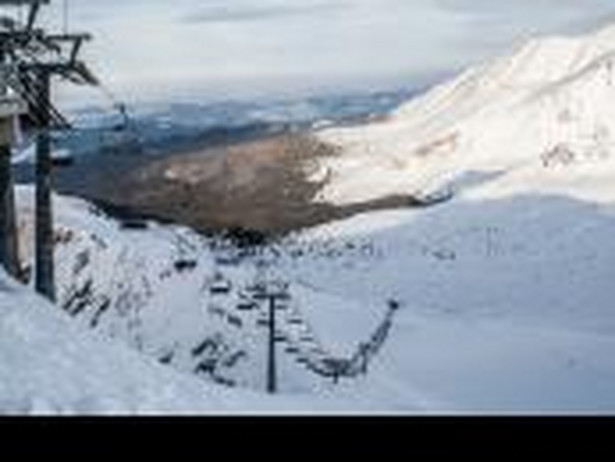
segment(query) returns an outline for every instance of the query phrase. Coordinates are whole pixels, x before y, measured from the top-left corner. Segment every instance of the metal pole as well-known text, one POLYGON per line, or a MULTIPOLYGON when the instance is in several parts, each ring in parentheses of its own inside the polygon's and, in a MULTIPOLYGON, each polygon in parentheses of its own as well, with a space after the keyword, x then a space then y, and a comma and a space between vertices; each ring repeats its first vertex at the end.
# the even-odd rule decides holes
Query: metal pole
POLYGON ((277 390, 275 346, 275 330, 276 326, 275 319, 275 295, 269 295, 269 331, 268 354, 267 389, 268 393, 274 394, 277 390))
POLYGON ((36 155, 36 212, 35 235, 36 260, 35 271, 35 283, 36 291, 50 300, 55 302, 54 267, 54 247, 52 202, 51 198, 52 188, 52 174, 50 124, 50 75, 47 69, 40 67, 37 72, 37 76, 39 111, 41 117, 39 131, 37 136, 36 155))
MULTIPOLYGON (((0 133, 0 265, 4 266, 8 274, 19 279, 20 265, 18 251, 18 242, 13 179, 12 176, 11 155, 12 121, 12 115, 0 122, 4 126, 0 128, 3 133, 0 133)), ((0 85, 0 98, 7 93, 7 83, 1 80, 0 85)), ((0 66, 4 64, 5 58, 5 53, 4 49, 0 48, 0 66)))
POLYGON ((11 167, 11 150, 9 146, 2 144, 0 147, 0 255, 0 265, 4 266, 8 274, 19 279, 19 267, 17 233, 15 215, 15 207, 13 185, 11 167))
POLYGON ((367 344, 361 343, 359 347, 360 352, 361 368, 361 373, 365 375, 367 374, 368 370, 368 350, 369 346, 367 344))

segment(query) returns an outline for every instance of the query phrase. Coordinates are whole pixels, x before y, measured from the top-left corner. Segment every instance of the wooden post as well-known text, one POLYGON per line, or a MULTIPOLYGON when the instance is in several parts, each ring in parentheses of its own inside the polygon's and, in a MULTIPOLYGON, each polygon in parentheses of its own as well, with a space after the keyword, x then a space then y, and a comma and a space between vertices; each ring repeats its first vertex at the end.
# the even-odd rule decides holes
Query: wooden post
POLYGON ((52 190, 52 170, 50 124, 50 72, 42 65, 36 72, 38 110, 41 117, 36 146, 36 204, 35 233, 35 290, 50 300, 55 302, 54 261, 54 245, 52 200, 51 196, 52 190))

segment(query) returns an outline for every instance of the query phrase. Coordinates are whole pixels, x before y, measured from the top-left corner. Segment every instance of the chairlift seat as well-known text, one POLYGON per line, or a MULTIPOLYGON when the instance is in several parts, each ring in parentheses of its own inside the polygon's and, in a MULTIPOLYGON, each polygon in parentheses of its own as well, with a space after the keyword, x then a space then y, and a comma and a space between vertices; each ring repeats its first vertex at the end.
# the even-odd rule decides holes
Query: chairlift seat
POLYGON ((263 284, 261 283, 255 283, 246 287, 246 290, 252 292, 261 292, 265 290, 265 288, 263 284))
POLYGON ((119 133, 127 131, 127 124, 123 123, 121 123, 119 124, 113 125, 110 129, 110 131, 114 132, 119 133))
POLYGON ((232 325, 232 326, 240 328, 243 327, 243 323, 241 319, 234 316, 228 316, 227 319, 228 324, 232 325))
POLYGON ((75 161, 73 157, 71 156, 63 156, 59 157, 52 157, 51 163, 52 162, 52 167, 69 167, 74 165, 75 161))
POLYGON ((120 222, 120 227, 123 229, 139 230, 143 230, 148 228, 148 224, 147 221, 143 220, 135 219, 125 219, 120 222))
POLYGON ((251 311, 255 309, 257 307, 255 303, 247 302, 243 302, 238 304, 237 305, 237 310, 242 311, 251 311))
POLYGON ((254 299, 257 300, 265 300, 269 299, 269 297, 267 293, 263 292, 255 292, 253 296, 254 299))
POLYGON ((182 271, 191 270, 195 269, 197 265, 197 261, 195 260, 181 259, 174 262, 174 266, 176 270, 181 272, 182 271))
POLYGON ((275 298, 276 296, 277 300, 283 301, 287 301, 291 299, 290 295, 286 292, 277 292, 279 293, 275 293, 275 298))
POLYGON ((210 291, 211 294, 228 294, 231 292, 231 288, 230 283, 226 282, 218 282, 211 286, 210 291))
POLYGON ((230 292, 230 288, 226 287, 222 287, 218 286, 219 287, 211 287, 210 289, 210 293, 215 294, 229 294, 230 292))
POLYGON ((217 264, 224 265, 234 266, 238 265, 241 261, 240 256, 235 252, 225 251, 220 254, 215 256, 215 260, 217 264))

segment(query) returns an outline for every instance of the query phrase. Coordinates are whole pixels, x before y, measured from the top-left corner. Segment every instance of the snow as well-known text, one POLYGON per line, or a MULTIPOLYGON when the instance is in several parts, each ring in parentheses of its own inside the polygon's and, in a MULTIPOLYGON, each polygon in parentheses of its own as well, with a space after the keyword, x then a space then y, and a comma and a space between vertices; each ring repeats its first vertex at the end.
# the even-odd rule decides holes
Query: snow
MULTIPOLYGON (((455 79, 402 106, 384 121, 347 128, 330 128, 317 133, 320 138, 339 147, 342 155, 322 161, 321 168, 330 171, 332 180, 319 196, 321 201, 343 204, 365 201, 391 194, 419 194, 440 190, 469 172, 496 174, 505 178, 496 182, 500 189, 506 185, 512 193, 544 187, 543 191, 608 202, 613 195, 589 182, 571 185, 580 169, 581 176, 604 176, 613 167, 612 154, 615 113, 609 102, 615 95, 613 76, 615 26, 611 26, 587 36, 533 40, 510 55, 468 70, 455 79), (558 151, 569 152, 569 157, 557 155, 558 151)), ((457 183, 455 192, 462 193, 465 188, 457 183)))
MULTIPOLYGON (((59 307, 52 307, 0 277, 0 350, 4 358, 0 366, 0 410, 13 413, 148 412, 333 412, 370 411, 410 413, 612 413, 615 409, 615 318, 612 277, 615 260, 615 189, 611 134, 613 130, 610 39, 615 35, 613 26, 586 37, 536 40, 512 55, 471 71, 400 108, 385 121, 347 128, 327 128, 317 135, 341 148, 341 155, 322 162, 333 175, 320 200, 348 204, 395 193, 452 194, 452 199, 431 207, 373 212, 296 233, 255 255, 236 256, 222 241, 200 236, 185 228, 148 223, 145 230, 127 229, 79 199, 55 196, 59 307), (291 299, 277 316, 278 328, 309 360, 348 359, 389 320, 387 338, 369 362, 366 374, 334 381, 311 373, 278 344, 279 397, 265 397, 266 332, 258 326, 266 307, 244 313, 237 309, 246 287, 263 277, 258 260, 268 261, 267 276, 288 282, 291 299), (210 287, 220 278, 228 283, 229 293, 215 294, 210 287), (388 309, 391 299, 401 304, 393 316, 388 309), (217 362, 213 372, 202 372, 211 361, 217 362)), ((17 192, 23 258, 31 261, 33 189, 21 186, 17 192)))
MULTIPOLYGON (((615 252, 611 237, 615 207, 613 139, 615 114, 609 101, 614 99, 613 71, 615 27, 611 26, 587 36, 535 39, 510 55, 475 68, 400 107, 385 120, 351 127, 324 129, 317 134, 322 141, 336 145, 340 155, 321 161, 321 169, 329 172, 331 178, 318 200, 338 204, 351 204, 394 194, 453 195, 449 202, 425 209, 370 213, 302 233, 297 239, 307 248, 322 247, 334 257, 324 259, 319 251, 296 261, 287 258, 280 270, 290 278, 306 281, 332 295, 365 305, 365 311, 373 314, 374 301, 396 298, 406 307, 398 314, 390 341, 357 393, 404 408, 404 398, 393 394, 410 389, 410 396, 425 396, 428 409, 470 412, 527 411, 542 412, 612 412, 614 407, 614 363, 608 358, 615 339, 615 318, 611 278, 615 252), (369 244, 369 253, 346 250, 349 242, 357 249, 369 244)), ((346 330, 351 330, 350 320, 362 315, 348 309, 346 330)))
MULTIPOLYGON (((2 412, 45 414, 70 413, 188 413, 249 412, 263 413, 400 412, 404 413, 581 412, 609 413, 615 408, 615 363, 611 353, 615 345, 615 319, 611 306, 611 269, 615 254, 610 236, 615 215, 609 207, 561 198, 531 197, 462 204, 453 202, 429 209, 371 213, 303 232, 275 247, 280 253, 268 273, 282 275, 291 283, 291 309, 278 315, 279 326, 291 337, 300 336, 308 325, 317 345, 334 357, 349 357, 359 342, 366 341, 383 318, 389 298, 402 303, 386 343, 370 364, 368 374, 336 384, 307 372, 278 346, 280 396, 275 399, 262 395, 264 384, 265 333, 250 327, 257 313, 240 314, 245 327, 238 331, 209 310, 213 304, 232 314, 237 293, 215 297, 202 289, 218 270, 237 287, 254 279, 252 263, 247 259, 235 267, 215 266, 217 252, 188 230, 151 225, 146 231, 123 230, 112 220, 92 213, 91 207, 81 200, 55 196, 58 229, 72 229, 75 235, 57 250, 61 300, 91 277, 94 281, 93 301, 73 319, 2 277, 0 287, 2 356, 0 398, 2 412), (249 358, 219 373, 238 382, 234 389, 212 384, 210 378, 194 373, 190 351, 204 339, 218 333, 232 351, 245 350, 249 358), (174 261, 178 235, 193 246, 200 243, 198 265, 191 273, 172 273, 161 280, 157 277, 174 261), (93 332, 88 331, 98 308, 96 298, 104 294, 113 301, 93 332), (90 262, 74 275, 74 264, 85 249, 90 250, 90 262), (283 321, 295 313, 305 320, 304 326, 292 327, 283 321), (173 363, 163 366, 156 362, 173 351, 173 363), (304 251, 301 257, 292 256, 297 249, 304 251)), ((21 216, 32 199, 30 187, 18 189, 21 216)))
POLYGON ((373 317, 390 297, 403 302, 389 340, 367 376, 354 385, 353 394, 381 402, 384 409, 407 409, 416 397, 424 397, 424 405, 432 412, 612 412, 615 404, 615 362, 609 357, 615 341, 611 278, 615 252, 610 236, 614 211, 558 198, 528 198, 467 204, 452 203, 424 211, 401 211, 372 213, 310 231, 301 237, 305 247, 334 240, 343 249, 345 242, 373 242, 370 257, 344 251, 332 260, 310 254, 299 261, 287 260, 280 269, 290 278, 303 281, 346 300, 346 304, 320 306, 318 330, 336 327, 341 338, 352 330, 361 332, 357 318, 373 317), (363 312, 352 308, 352 304, 364 304, 363 312))
POLYGON ((0 366, 0 413, 6 415, 40 415, 157 414, 236 414, 265 413, 284 414, 288 412, 330 412, 334 409, 351 409, 349 402, 308 397, 274 397, 246 390, 232 390, 222 386, 208 385, 191 376, 179 373, 95 332, 84 330, 55 307, 12 281, 3 272, 0 276, 0 351, 2 355, 0 366))
MULTIPOLYGON (((30 164, 34 164, 36 157, 36 146, 33 142, 27 145, 22 143, 19 149, 16 149, 11 161, 13 165, 16 165, 24 163, 30 164)), ((53 160, 68 160, 73 156, 69 149, 57 149, 52 151, 51 156, 53 160)))

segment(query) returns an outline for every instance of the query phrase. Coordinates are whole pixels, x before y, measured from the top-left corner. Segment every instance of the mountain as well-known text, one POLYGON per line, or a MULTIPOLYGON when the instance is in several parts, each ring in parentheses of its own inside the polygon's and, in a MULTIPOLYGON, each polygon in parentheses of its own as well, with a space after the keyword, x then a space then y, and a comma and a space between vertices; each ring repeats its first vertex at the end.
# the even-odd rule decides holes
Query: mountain
POLYGON ((153 216, 182 222, 202 231, 238 226, 279 234, 378 209, 419 205, 446 200, 453 196, 508 194, 523 192, 574 195, 579 198, 604 202, 613 195, 608 176, 613 166, 612 149, 615 133, 615 114, 610 101, 615 97, 613 40, 615 25, 585 36, 534 39, 511 54, 473 68, 396 108, 389 115, 347 125, 338 125, 228 146, 201 149, 163 159, 146 159, 128 169, 120 162, 106 162, 109 167, 73 169, 74 187, 62 191, 131 208, 146 210, 153 216), (117 175, 115 164, 130 174, 117 175), (197 195, 201 201, 189 200, 197 195))
MULTIPOLYGON (((615 173, 610 139, 615 127, 609 103, 612 91, 609 43, 615 28, 607 28, 590 36, 533 41, 512 55, 474 69, 404 105, 381 121, 316 131, 317 141, 330 148, 326 156, 310 158, 311 172, 323 185, 317 199, 342 207, 404 195, 448 199, 429 206, 370 211, 308 229, 297 230, 257 248, 238 245, 247 237, 239 232, 204 237, 184 227, 164 225, 133 218, 117 221, 82 199, 55 196, 59 310, 69 314, 81 332, 88 328, 116 347, 100 356, 109 364, 129 353, 159 370, 226 394, 220 405, 283 409, 398 411, 416 413, 465 412, 612 412, 615 408, 615 313, 612 309, 615 213, 612 178, 615 173), (289 297, 277 317, 279 400, 242 400, 265 388, 267 304, 250 306, 250 287, 266 277, 287 285, 289 297), (336 383, 330 371, 343 365, 346 370, 336 383)), ((31 260, 33 189, 24 186, 17 191, 24 262, 31 260)), ((39 345, 33 337, 1 345, 9 356, 39 345)), ((19 297, 0 289, 0 300, 16 314, 19 297)), ((26 361, 1 366, 8 381, 26 361)), ((134 403, 120 395, 118 409, 133 409, 134 403)), ((184 182, 203 171, 191 169, 203 165, 194 161, 184 182)), ((45 358, 40 346, 31 363, 38 366, 45 358)), ((73 342, 67 332, 54 345, 73 342)), ((73 350, 59 352, 57 357, 75 358, 73 350)), ((166 178, 181 171, 165 165, 166 178)), ((19 383, 39 383, 35 377, 28 376, 19 383)), ((118 384, 125 375, 119 359, 118 384)), ((107 396, 93 387, 90 396, 107 396)))
POLYGON ((445 188, 459 194, 468 194, 478 186, 502 193, 541 190, 545 192, 570 194, 572 189, 582 197, 604 201, 612 198, 613 190, 605 186, 605 177, 613 166, 611 154, 615 129, 615 113, 610 102, 615 97, 614 52, 615 26, 610 26, 587 36, 534 39, 509 55, 470 69, 458 77, 403 105, 382 121, 347 128, 322 130, 318 135, 320 139, 335 146, 340 154, 336 157, 322 160, 319 176, 328 174, 329 182, 319 196, 319 200, 339 204, 355 203, 394 194, 407 193, 420 195, 429 194, 445 188))

